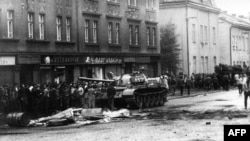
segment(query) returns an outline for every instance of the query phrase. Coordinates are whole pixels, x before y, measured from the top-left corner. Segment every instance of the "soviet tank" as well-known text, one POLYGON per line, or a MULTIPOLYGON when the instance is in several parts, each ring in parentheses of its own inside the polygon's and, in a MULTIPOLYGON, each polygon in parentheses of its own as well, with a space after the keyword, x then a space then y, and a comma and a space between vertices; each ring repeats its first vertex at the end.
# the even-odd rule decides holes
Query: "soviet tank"
POLYGON ((146 78, 144 74, 138 73, 133 73, 131 74, 125 74, 120 76, 116 79, 117 81, 117 85, 118 87, 122 87, 127 86, 125 87, 127 88, 122 91, 121 96, 130 106, 143 107, 147 108, 148 107, 162 106, 166 102, 167 94, 167 89, 162 85, 159 77, 157 78, 146 78))
MULTIPOLYGON (((130 107, 150 107, 161 106, 165 103, 167 95, 167 89, 164 87, 162 85, 159 77, 155 78, 148 78, 143 74, 136 72, 133 73, 129 74, 124 74, 119 76, 113 77, 109 77, 113 79, 105 79, 107 80, 101 79, 89 78, 83 77, 79 77, 79 80, 90 82, 90 81, 100 83, 98 82, 105 83, 110 83, 114 81, 116 82, 115 90, 116 88, 115 103, 116 107, 125 107, 130 104, 130 107)), ((100 107, 105 107, 105 105, 107 105, 108 100, 107 93, 106 91, 107 87, 103 86, 96 96, 96 105, 100 107)))

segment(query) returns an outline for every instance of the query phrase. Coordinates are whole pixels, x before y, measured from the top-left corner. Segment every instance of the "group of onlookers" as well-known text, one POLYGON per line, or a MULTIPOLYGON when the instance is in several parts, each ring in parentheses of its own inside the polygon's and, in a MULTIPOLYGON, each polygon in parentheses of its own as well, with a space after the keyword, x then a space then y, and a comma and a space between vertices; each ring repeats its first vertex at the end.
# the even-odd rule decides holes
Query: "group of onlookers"
POLYGON ((50 83, 41 85, 39 84, 29 85, 21 84, 20 87, 17 85, 13 88, 7 86, 3 86, 0 90, 0 105, 3 109, 2 110, 7 113, 8 112, 14 112, 19 111, 24 112, 28 112, 38 116, 39 115, 48 115, 53 113, 57 111, 64 110, 70 107, 83 108, 96 108, 96 96, 104 94, 101 92, 104 84, 102 84, 95 82, 82 82, 80 83, 73 83, 69 84, 63 83, 58 84, 56 83, 50 83))
POLYGON ((191 91, 191 89, 199 89, 208 91, 212 89, 216 90, 221 88, 222 86, 223 90, 229 90, 230 82, 231 82, 230 77, 228 74, 223 74, 225 75, 221 76, 217 74, 194 74, 194 72, 191 76, 183 75, 176 76, 172 75, 173 76, 168 77, 168 82, 170 93, 172 93, 174 96, 177 88, 180 92, 180 95, 183 95, 185 89, 186 91, 187 89, 187 94, 190 95, 191 91))

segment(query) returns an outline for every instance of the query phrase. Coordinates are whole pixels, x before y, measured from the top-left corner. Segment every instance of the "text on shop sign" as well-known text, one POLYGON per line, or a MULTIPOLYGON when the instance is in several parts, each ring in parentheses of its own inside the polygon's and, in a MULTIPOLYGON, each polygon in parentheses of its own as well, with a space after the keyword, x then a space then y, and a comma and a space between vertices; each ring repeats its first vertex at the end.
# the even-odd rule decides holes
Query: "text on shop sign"
POLYGON ((87 57, 85 62, 89 64, 121 64, 122 63, 122 59, 118 58, 108 57, 109 58, 101 57, 87 57))
POLYGON ((0 57, 0 65, 15 65, 15 57, 0 57))

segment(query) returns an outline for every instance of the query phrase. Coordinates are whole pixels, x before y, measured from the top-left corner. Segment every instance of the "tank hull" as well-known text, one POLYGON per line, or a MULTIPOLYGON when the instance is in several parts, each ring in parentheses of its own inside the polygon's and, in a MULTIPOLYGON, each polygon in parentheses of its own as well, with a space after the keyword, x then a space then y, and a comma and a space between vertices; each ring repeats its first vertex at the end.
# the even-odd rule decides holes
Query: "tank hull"
POLYGON ((167 89, 163 87, 158 87, 156 88, 135 88, 125 89, 123 92, 122 98, 124 98, 128 104, 132 106, 148 108, 150 107, 163 106, 166 101, 167 97, 167 89))

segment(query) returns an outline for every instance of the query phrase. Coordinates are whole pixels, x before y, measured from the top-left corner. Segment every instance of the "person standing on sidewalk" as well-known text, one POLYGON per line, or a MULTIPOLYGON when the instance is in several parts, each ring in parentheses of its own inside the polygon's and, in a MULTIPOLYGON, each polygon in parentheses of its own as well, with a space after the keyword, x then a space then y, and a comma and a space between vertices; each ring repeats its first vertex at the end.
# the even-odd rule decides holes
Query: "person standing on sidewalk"
POLYGON ((116 90, 114 86, 115 86, 115 82, 111 82, 109 85, 109 87, 107 89, 107 93, 109 105, 109 107, 111 111, 114 110, 114 97, 116 93, 116 90))
POLYGON ((186 84, 185 82, 186 86, 186 87, 188 91, 188 95, 190 95, 190 91, 192 86, 192 81, 189 76, 188 76, 186 80, 186 84))
POLYGON ((247 78, 246 74, 243 74, 242 82, 243 86, 244 96, 244 105, 246 110, 247 108, 247 102, 249 96, 250 98, 250 90, 248 82, 247 84, 248 80, 247 82, 247 78))
POLYGON ((241 96, 243 89, 242 91, 243 87, 243 78, 242 74, 238 75, 235 75, 236 83, 238 87, 239 93, 241 96))
POLYGON ((180 76, 180 78, 178 80, 178 88, 179 86, 181 97, 183 95, 183 91, 185 86, 184 77, 185 76, 180 76))

